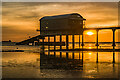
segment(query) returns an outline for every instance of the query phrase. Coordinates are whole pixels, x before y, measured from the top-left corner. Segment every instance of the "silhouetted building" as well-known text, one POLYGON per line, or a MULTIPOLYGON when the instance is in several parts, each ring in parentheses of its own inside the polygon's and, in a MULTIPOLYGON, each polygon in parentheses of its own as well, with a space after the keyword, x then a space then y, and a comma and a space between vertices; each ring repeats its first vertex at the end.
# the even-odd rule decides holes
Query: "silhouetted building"
POLYGON ((83 21, 87 19, 84 19, 80 14, 76 13, 73 13, 71 14, 60 15, 54 16, 48 16, 44 17, 39 20, 40 22, 40 34, 43 35, 58 35, 63 34, 67 35, 67 34, 71 35, 72 34, 77 34, 75 35, 80 34, 84 33, 83 32, 83 21))

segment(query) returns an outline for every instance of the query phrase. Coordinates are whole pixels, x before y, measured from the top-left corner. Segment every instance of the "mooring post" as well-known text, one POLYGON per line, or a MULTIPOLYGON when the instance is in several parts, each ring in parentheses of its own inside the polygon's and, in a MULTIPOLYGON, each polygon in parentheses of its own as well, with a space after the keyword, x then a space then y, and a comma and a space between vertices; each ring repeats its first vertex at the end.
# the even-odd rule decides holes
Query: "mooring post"
POLYGON ((56 36, 54 34, 54 56, 56 56, 55 52, 56 48, 55 44, 56 45, 55 43, 56 41, 56 36))
POLYGON ((68 35, 66 35, 66 48, 68 51, 68 41, 69 43, 68 39, 68 35))
POLYGON ((98 35, 99 29, 97 29, 96 32, 96 40, 97 52, 96 59, 96 63, 98 63, 98 45, 99 47, 98 40, 98 35))
POLYGON ((115 45, 116 47, 115 42, 115 33, 116 29, 113 28, 112 30, 113 32, 113 45, 112 43, 113 49, 113 63, 115 63, 115 45))
POLYGON ((80 47, 80 34, 79 36, 79 49, 80 47))
MULTIPOLYGON (((49 49, 50 51, 50 45, 48 45, 48 55, 50 55, 49 49)), ((50 37, 48 35, 48 43, 50 43, 50 37)))
POLYGON ((72 36, 72 46, 74 50, 74 33, 72 36))
MULTIPOLYGON (((62 42, 62 35, 60 35, 60 42, 62 42)), ((60 49, 61 51, 62 47, 60 44, 60 49)))

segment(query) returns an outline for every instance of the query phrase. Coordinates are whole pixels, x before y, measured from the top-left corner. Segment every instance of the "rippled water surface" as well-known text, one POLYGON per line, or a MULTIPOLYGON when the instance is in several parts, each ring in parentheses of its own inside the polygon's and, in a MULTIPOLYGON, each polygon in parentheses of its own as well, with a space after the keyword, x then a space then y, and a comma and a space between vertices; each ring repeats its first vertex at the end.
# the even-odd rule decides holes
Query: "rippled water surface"
MULTIPOLYGON (((94 52, 84 51, 84 59, 83 57, 84 62, 83 64, 81 63, 82 57, 82 52, 62 52, 49 52, 41 53, 41 50, 39 46, 3 46, 2 49, 5 50, 26 50, 23 52, 2 52, 2 70, 3 70, 2 74, 4 78, 69 78, 67 77, 72 78, 118 78, 119 58, 118 60, 119 55, 119 51, 115 53, 115 57, 116 63, 114 64, 112 63, 113 57, 113 52, 98 52, 99 56, 98 59, 99 59, 99 63, 96 63, 96 54, 97 52, 94 52), (66 53, 68 53, 68 57, 66 60, 66 53), (74 55, 74 60, 73 57, 73 53, 74 55), (60 54, 62 55, 60 58, 60 54), (60 67, 62 64, 62 68, 60 67), (56 66, 57 68, 53 67, 56 66), (50 54, 49 56, 47 55, 50 54), (55 56, 53 55, 56 54, 55 56)), ((90 48, 92 47, 88 47, 86 48, 90 48)), ((47 51, 47 48, 46 49, 47 51)))

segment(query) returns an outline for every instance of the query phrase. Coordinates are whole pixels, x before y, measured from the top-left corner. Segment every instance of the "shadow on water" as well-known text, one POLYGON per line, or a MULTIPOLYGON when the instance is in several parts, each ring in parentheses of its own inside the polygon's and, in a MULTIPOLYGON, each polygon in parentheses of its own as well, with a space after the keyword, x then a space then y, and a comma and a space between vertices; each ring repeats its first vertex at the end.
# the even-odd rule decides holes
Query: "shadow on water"
POLYGON ((56 69, 71 70, 82 70, 83 68, 82 60, 80 59, 74 59, 74 52, 72 52, 72 58, 69 58, 68 56, 68 52, 66 52, 66 56, 64 56, 63 58, 62 53, 61 51, 59 56, 60 56, 59 58, 56 54, 56 52, 54 52, 54 55, 50 55, 50 52, 47 53, 49 54, 41 53, 40 56, 40 69, 56 69))

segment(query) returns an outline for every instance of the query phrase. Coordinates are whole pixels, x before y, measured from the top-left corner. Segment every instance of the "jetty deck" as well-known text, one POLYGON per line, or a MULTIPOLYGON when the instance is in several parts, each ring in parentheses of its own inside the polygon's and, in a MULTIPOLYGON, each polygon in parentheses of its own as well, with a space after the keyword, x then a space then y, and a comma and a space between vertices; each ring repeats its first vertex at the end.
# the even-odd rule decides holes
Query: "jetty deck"
POLYGON ((86 51, 99 52, 120 52, 120 49, 114 49, 116 50, 110 49, 84 49, 86 48, 82 49, 83 48, 79 49, 63 49, 51 50, 48 51, 86 51))

